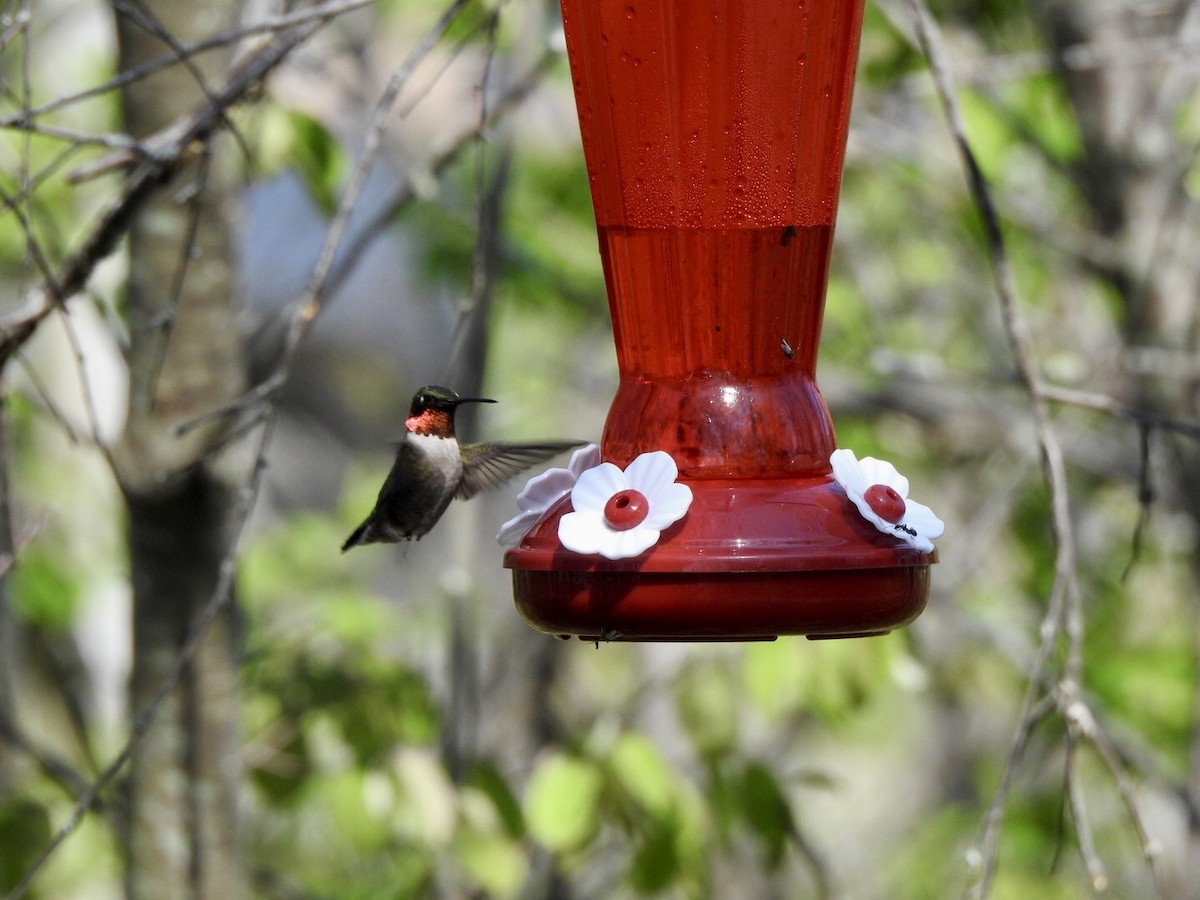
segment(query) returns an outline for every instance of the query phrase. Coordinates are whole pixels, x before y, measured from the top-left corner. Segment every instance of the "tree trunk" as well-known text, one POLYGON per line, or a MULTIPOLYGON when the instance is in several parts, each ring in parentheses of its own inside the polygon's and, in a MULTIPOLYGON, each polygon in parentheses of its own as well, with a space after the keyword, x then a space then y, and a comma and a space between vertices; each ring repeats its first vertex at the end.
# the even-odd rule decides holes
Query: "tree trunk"
MULTIPOLYGON (((194 619, 213 600, 232 528, 237 492, 210 452, 220 434, 202 428, 175 437, 171 425, 229 401, 244 389, 243 364, 234 320, 231 209, 236 182, 227 134, 197 150, 191 165, 143 208, 130 228, 127 317, 130 341, 130 412, 116 461, 127 505, 134 615, 134 660, 131 684, 132 711, 141 713, 173 672, 194 619)), ((236 651, 231 604, 209 630, 178 685, 162 705, 130 763, 127 894, 136 898, 232 898, 242 894, 237 835, 237 793, 240 780, 236 651)), ((170 42, 189 42, 231 25, 233 8, 228 3, 188 3, 148 0, 133 7, 116 2, 120 70, 124 72, 171 52, 170 42)), ((206 100, 201 80, 218 85, 226 63, 221 53, 200 56, 129 85, 123 91, 125 131, 140 139, 161 130, 206 100)))

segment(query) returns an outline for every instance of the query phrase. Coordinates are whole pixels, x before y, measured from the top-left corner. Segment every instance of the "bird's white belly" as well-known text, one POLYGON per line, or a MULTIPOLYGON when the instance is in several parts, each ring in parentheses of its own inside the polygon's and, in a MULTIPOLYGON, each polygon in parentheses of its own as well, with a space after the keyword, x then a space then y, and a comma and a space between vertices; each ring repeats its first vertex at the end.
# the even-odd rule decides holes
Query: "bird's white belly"
POLYGON ((422 452, 430 471, 430 477, 441 479, 444 489, 455 491, 462 475, 462 458, 457 441, 431 435, 411 435, 407 438, 422 452))

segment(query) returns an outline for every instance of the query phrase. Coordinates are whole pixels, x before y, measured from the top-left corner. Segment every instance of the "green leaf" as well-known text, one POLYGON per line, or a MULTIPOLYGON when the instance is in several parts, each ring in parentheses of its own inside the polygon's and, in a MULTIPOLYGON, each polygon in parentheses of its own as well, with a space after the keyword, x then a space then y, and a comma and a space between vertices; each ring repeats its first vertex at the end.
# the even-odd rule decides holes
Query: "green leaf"
POLYGON ((698 753, 704 757, 718 757, 727 754, 736 745, 738 696, 730 676, 724 669, 710 665, 686 669, 678 681, 677 704, 680 718, 698 753))
POLYGON ((67 566, 43 552, 30 550, 20 561, 11 576, 12 592, 15 608, 22 618, 31 624, 53 629, 64 629, 69 626, 74 616, 79 596, 77 585, 68 577, 67 566))
POLYGON ((337 194, 348 170, 347 156, 335 137, 322 123, 300 111, 267 104, 262 111, 259 159, 263 169, 268 172, 290 167, 299 172, 316 202, 327 212, 332 212, 335 207, 337 194))
POLYGON ((494 799, 487 791, 467 784, 458 794, 460 823, 452 845, 454 855, 466 874, 492 896, 514 895, 528 875, 528 858, 519 837, 512 833, 494 799))
POLYGON ((658 750, 650 741, 640 734, 626 732, 619 737, 609 756, 609 764, 618 785, 644 810, 659 820, 665 820, 673 814, 678 803, 677 777, 666 764, 658 750))
POLYGON ((0 854, 0 891, 6 894, 15 887, 33 861, 50 839, 51 833, 49 815, 44 805, 19 795, 0 800, 0 854))
POLYGON ((677 880, 681 872, 680 858, 677 849, 674 830, 660 826, 650 829, 642 838, 630 864, 629 879, 632 886, 643 893, 653 893, 663 890, 677 880))
POLYGON ((532 776, 525 800, 526 821, 531 835, 550 850, 563 853, 582 848, 592 840, 599 827, 599 806, 603 785, 602 772, 589 760, 553 753, 541 762, 532 776))
POLYGON ((772 719, 777 720, 796 710, 803 701, 805 670, 810 664, 803 653, 808 647, 801 648, 791 641, 760 642, 748 647, 743 658, 743 677, 748 694, 765 715, 772 719))
POLYGON ((525 824, 519 801, 508 783, 493 764, 486 762, 478 762, 469 771, 465 780, 466 784, 477 789, 490 799, 505 828, 507 834, 515 838, 523 837, 525 830, 525 824))
POLYGON ((433 750, 426 748, 403 748, 397 753, 393 763, 393 771, 398 789, 396 822, 401 832, 419 842, 437 846, 447 844, 454 834, 457 817, 457 796, 455 787, 433 750))
POLYGON ((455 836, 453 847, 455 857, 468 876, 492 896, 510 896, 515 894, 523 882, 528 872, 527 858, 519 843, 500 833, 480 830, 470 826, 463 826, 455 836))
POLYGON ((794 825, 790 805, 775 775, 764 764, 755 762, 748 765, 743 775, 742 810, 748 824, 764 843, 767 865, 774 870, 782 860, 784 850, 793 833, 794 825))

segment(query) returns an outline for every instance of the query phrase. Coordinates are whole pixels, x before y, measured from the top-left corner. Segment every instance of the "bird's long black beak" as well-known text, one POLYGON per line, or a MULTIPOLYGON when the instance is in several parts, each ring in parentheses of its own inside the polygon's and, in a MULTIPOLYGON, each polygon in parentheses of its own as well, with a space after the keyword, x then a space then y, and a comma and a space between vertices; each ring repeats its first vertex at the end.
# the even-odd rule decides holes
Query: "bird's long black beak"
POLYGON ((496 403, 497 401, 493 399, 487 398, 464 397, 460 397, 455 400, 455 406, 467 403, 496 403))

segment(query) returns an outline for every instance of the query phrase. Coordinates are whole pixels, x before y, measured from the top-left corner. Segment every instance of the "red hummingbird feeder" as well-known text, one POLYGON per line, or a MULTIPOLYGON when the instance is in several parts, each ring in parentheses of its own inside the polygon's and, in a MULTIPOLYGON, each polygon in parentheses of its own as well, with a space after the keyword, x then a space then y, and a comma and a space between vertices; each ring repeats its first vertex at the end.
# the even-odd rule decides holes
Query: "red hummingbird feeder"
POLYGON ((651 450, 669 453, 693 499, 685 515, 637 557, 616 559, 568 550, 560 538, 560 523, 573 509, 564 497, 506 555, 518 610, 537 630, 592 640, 759 640, 792 633, 824 638, 881 634, 915 620, 925 605, 935 550, 919 549, 877 529, 859 513, 830 471, 835 433, 814 378, 862 17, 861 0, 562 0, 563 18, 621 376, 600 443, 601 457, 621 468, 651 450))

